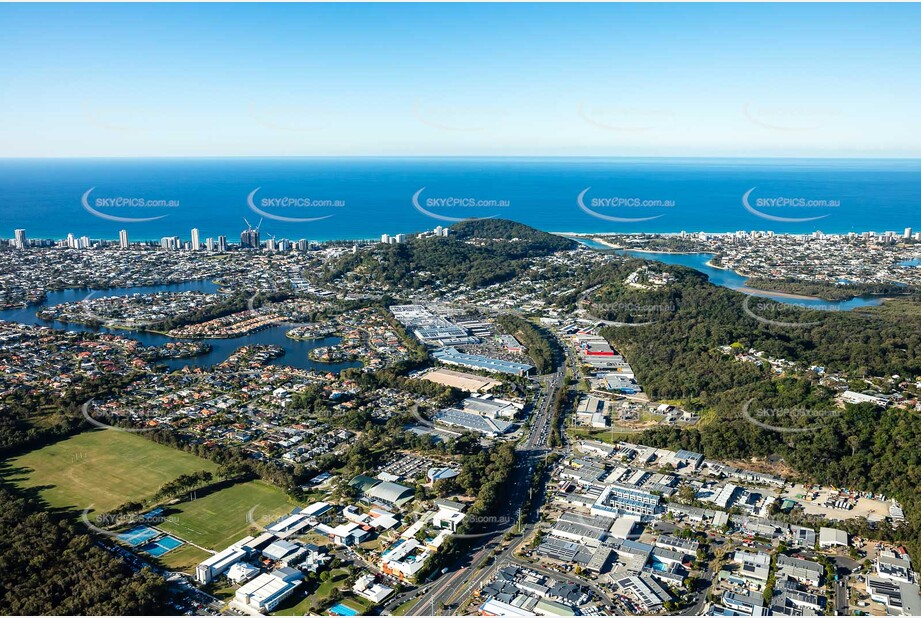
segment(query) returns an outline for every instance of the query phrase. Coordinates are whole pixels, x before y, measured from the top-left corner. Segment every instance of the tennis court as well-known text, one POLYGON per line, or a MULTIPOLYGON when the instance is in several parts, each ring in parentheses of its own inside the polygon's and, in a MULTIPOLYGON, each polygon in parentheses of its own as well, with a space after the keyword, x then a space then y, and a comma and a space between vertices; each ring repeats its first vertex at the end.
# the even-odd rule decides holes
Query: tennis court
POLYGON ((184 543, 180 540, 170 536, 164 536, 164 537, 148 544, 141 548, 141 550, 155 557, 159 557, 178 547, 182 546, 184 543))
POLYGON ((137 526, 121 534, 117 535, 117 539, 134 547, 144 544, 157 536, 160 533, 154 529, 147 526, 137 526))

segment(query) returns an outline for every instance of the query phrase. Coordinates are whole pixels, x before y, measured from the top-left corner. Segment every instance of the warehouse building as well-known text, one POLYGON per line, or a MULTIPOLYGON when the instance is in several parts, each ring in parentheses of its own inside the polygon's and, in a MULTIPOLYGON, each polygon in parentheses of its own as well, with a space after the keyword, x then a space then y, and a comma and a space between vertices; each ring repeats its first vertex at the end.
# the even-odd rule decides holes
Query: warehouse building
POLYGON ((414 489, 392 482, 382 482, 365 492, 365 497, 370 500, 389 506, 398 508, 413 499, 414 489))
POLYGON ((529 375, 535 369, 532 365, 492 358, 480 355, 466 354, 459 351, 455 348, 450 346, 434 351, 432 354, 435 359, 441 363, 506 374, 521 376, 529 375))
POLYGON ((269 573, 262 574, 239 588, 235 594, 235 601, 240 604, 251 608, 259 612, 268 612, 273 610, 278 604, 291 595, 303 579, 303 574, 298 570, 285 567, 269 573))
POLYGON ((433 420, 438 423, 478 432, 491 437, 497 437, 513 431, 516 426, 514 423, 499 419, 494 419, 454 408, 445 408, 434 415, 433 420))
POLYGON ((627 577, 614 582, 621 592, 636 599, 638 605, 644 612, 655 613, 662 609, 663 605, 671 598, 667 591, 652 578, 646 575, 627 577))
POLYGON ((819 548, 844 547, 848 547, 849 543, 847 531, 826 527, 821 527, 819 533, 819 548))

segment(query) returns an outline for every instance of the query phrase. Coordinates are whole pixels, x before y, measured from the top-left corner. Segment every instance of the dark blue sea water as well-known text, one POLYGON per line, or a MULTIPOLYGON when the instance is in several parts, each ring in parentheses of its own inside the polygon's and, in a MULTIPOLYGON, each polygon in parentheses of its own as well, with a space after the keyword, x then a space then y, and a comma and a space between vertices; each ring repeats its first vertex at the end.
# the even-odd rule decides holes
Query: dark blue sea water
POLYGON ((15 228, 26 228, 29 238, 63 238, 69 233, 116 240, 119 229, 126 229, 132 241, 175 235, 189 241, 191 228, 199 228, 202 240, 223 234, 236 243, 247 219, 255 226, 262 216, 247 201, 263 212, 262 237, 319 240, 377 238, 383 233, 408 233, 451 224, 455 218, 500 216, 554 232, 649 232, 771 230, 782 233, 902 230, 907 227, 921 228, 921 162, 914 160, 786 160, 541 158, 529 159, 481 158, 266 158, 258 159, 174 159, 0 160, 0 235, 11 237, 15 228), (152 221, 116 221, 110 217, 132 219, 161 217, 152 221), (86 201, 93 214, 80 201, 89 190, 86 201), (748 192, 749 211, 742 202, 748 192))

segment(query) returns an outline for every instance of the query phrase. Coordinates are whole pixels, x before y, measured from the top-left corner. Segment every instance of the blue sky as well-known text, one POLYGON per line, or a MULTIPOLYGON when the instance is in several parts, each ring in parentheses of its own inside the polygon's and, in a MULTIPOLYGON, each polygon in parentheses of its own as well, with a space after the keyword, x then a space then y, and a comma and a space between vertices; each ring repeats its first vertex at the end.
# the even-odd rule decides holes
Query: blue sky
POLYGON ((106 156, 493 155, 918 157, 921 152, 921 5, 710 4, 704 5, 606 4, 421 4, 36 5, 0 4, 0 157, 106 156))

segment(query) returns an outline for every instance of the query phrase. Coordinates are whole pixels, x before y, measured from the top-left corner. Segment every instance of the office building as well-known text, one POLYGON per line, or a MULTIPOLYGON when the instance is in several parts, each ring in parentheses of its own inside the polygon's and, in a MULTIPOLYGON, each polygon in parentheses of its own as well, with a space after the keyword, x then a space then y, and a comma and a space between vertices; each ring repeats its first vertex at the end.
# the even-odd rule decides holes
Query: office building
POLYGON ((644 490, 617 484, 613 484, 606 487, 591 508, 591 514, 609 517, 624 516, 640 519, 649 519, 662 511, 660 504, 661 500, 660 496, 644 490))
POLYGON ((14 244, 16 249, 23 250, 29 247, 29 243, 27 238, 25 229, 15 229, 14 244))
POLYGON ((225 572, 232 566, 237 563, 244 560, 248 555, 247 551, 244 547, 245 544, 253 539, 253 537, 248 537, 201 562, 196 568, 196 580, 200 583, 205 584, 209 583, 225 572))

